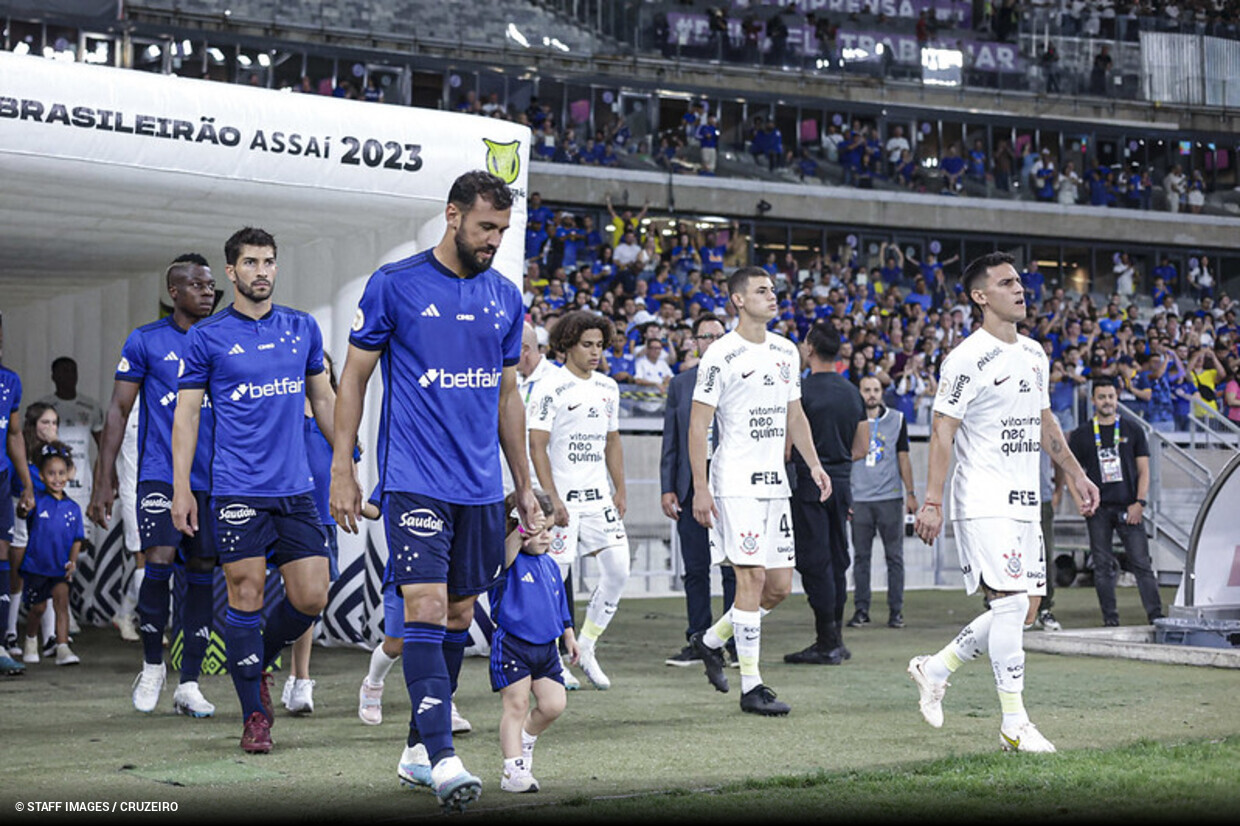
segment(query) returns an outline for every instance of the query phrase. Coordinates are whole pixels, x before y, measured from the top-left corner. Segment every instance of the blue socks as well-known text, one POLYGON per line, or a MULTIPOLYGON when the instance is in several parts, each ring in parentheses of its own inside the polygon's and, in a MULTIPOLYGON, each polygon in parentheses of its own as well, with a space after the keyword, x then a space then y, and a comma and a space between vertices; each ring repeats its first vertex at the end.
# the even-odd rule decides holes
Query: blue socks
POLYGON ((450 683, 450 696, 456 692, 465 652, 471 640, 468 628, 460 631, 446 630, 442 648, 450 683))
POLYGON ((145 569, 146 573, 139 592, 138 611, 145 663, 158 664, 163 663, 163 635, 167 625, 169 616, 169 604, 173 565, 148 562, 145 569))
POLYGON ((444 626, 406 621, 404 625, 402 665, 412 709, 408 745, 413 746, 419 741, 425 744, 432 766, 454 754, 451 726, 451 683, 444 655, 446 631, 444 626))
POLYGON ((263 633, 263 666, 270 667, 278 657, 285 646, 294 642, 316 622, 317 616, 303 614, 293 607, 286 596, 275 608, 269 617, 263 633))
POLYGON ((228 667, 242 707, 242 719, 247 721, 254 712, 264 713, 260 696, 260 682, 263 669, 262 653, 264 641, 261 626, 261 612, 247 612, 229 607, 226 612, 224 634, 228 667))
POLYGON ((214 572, 186 570, 185 603, 182 607, 182 632, 183 636, 182 663, 180 677, 181 682, 196 682, 200 677, 202 664, 210 637, 214 599, 213 588, 214 572))

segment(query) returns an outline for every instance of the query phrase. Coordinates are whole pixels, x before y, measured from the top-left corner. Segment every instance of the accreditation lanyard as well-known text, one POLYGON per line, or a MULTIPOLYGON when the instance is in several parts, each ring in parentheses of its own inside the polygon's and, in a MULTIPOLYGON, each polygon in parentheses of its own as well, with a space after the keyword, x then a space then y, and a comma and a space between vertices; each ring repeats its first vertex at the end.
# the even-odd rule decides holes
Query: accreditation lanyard
POLYGON ((878 436, 878 429, 879 417, 875 417, 869 421, 869 442, 867 454, 865 460, 865 466, 870 468, 875 467, 882 456, 882 448, 878 436))
POLYGON ((1114 423, 1114 435, 1112 448, 1103 448, 1097 416, 1093 417, 1093 433, 1101 471, 1102 483, 1123 482, 1122 466, 1119 453, 1120 438, 1120 427, 1118 414, 1114 423))

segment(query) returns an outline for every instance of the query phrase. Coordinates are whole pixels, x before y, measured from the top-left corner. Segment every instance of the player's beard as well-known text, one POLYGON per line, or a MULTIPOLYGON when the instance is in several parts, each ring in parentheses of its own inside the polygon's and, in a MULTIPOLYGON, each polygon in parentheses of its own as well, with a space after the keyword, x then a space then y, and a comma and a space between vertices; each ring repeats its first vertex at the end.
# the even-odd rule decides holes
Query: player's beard
POLYGON ((256 303, 260 303, 271 298, 274 292, 274 282, 270 280, 266 295, 261 295, 249 284, 247 284, 240 279, 237 279, 235 286, 236 291, 250 301, 256 303))
MULTIPOLYGON (((458 257, 461 264, 470 275, 476 275, 483 272, 489 268, 494 255, 494 250, 491 250, 492 258, 484 262, 480 260, 477 254, 478 249, 470 247, 464 239, 462 231, 458 229, 454 236, 454 241, 458 257)), ((490 249, 488 246, 482 249, 490 249)))

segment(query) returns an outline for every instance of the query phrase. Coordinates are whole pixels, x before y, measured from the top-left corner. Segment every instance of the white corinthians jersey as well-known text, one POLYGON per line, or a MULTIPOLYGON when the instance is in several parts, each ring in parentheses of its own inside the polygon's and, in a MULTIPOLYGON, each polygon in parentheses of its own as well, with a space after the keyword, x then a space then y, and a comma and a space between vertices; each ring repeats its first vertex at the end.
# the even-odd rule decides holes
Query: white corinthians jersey
POLYGON ((528 428, 550 432, 548 450, 555 487, 566 507, 575 510, 593 510, 612 503, 605 457, 605 448, 608 434, 619 429, 619 390, 615 380, 596 372, 586 379, 579 379, 566 368, 560 367, 548 373, 537 385, 529 402, 528 428))
POLYGON ((951 515, 953 519, 997 517, 1028 521, 1040 521, 1040 496, 1041 414, 1049 406, 1048 359, 1040 345, 1021 335, 1015 344, 1007 344, 979 328, 948 354, 942 363, 939 388, 933 411, 962 421, 954 441, 955 468, 951 481, 951 515))
POLYGON ((794 344, 782 336, 768 332, 763 343, 754 344, 734 330, 717 341, 703 356, 699 366, 693 400, 713 406, 719 435, 711 460, 710 488, 713 495, 719 497, 785 498, 790 495, 784 460, 788 404, 800 400, 800 355, 794 344))

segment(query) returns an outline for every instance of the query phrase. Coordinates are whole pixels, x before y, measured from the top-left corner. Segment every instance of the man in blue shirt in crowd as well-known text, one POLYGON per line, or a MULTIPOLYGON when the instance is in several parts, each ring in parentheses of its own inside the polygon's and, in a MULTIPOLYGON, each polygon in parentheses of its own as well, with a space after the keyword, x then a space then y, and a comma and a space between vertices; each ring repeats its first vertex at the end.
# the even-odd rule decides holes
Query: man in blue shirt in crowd
MULTIPOLYGON (((210 528, 187 537, 173 525, 171 509, 173 489, 172 434, 182 360, 187 353, 188 331, 198 322, 211 315, 216 303, 215 283, 206 258, 192 253, 178 257, 165 271, 166 290, 174 308, 171 315, 133 330, 123 345, 101 439, 88 518, 106 529, 119 488, 116 466, 131 408, 138 403, 137 517, 144 564, 138 591, 139 632, 143 648, 143 669, 131 691, 135 710, 153 713, 165 683, 163 636, 168 622, 174 567, 180 553, 186 569, 186 589, 181 611, 184 641, 180 682, 172 700, 177 713, 197 717, 213 716, 215 707, 202 696, 198 682, 210 634, 216 552, 210 528)), ((209 471, 213 442, 213 414, 208 397, 202 408, 190 483, 200 510, 209 510, 209 471)))
POLYGON ((397 774, 406 785, 431 786, 445 809, 461 809, 481 794, 481 784, 455 755, 450 718, 451 695, 460 670, 476 597, 494 585, 503 572, 505 527, 500 448, 510 469, 522 525, 528 530, 541 530, 543 515, 532 491, 526 447, 525 412, 516 384, 523 329, 522 295, 514 284, 490 267, 510 220, 513 193, 498 177, 478 170, 458 177, 448 194, 445 235, 434 248, 381 268, 368 280, 354 321, 347 358, 339 382, 331 504, 337 523, 355 533, 363 502, 351 455, 361 418, 366 385, 376 365, 382 363, 383 407, 376 454, 389 557, 384 584, 393 583, 404 601, 403 666, 413 714, 397 774))
POLYGON ((302 432, 307 398, 324 436, 333 435, 334 394, 324 365, 321 330, 310 315, 273 303, 277 252, 275 239, 264 230, 248 227, 233 234, 225 244, 226 272, 236 291, 232 306, 190 328, 180 379, 172 436, 174 525, 186 535, 212 529, 229 592, 224 632, 228 666, 241 703, 244 726, 240 746, 251 754, 271 751, 271 675, 265 672, 284 648, 311 627, 326 604, 329 585, 329 545, 314 498, 314 486, 302 432), (215 419, 215 440, 209 480, 211 512, 200 516, 191 478, 204 397, 209 394, 215 419), (280 570, 286 595, 263 622, 262 613, 268 561, 280 570))

